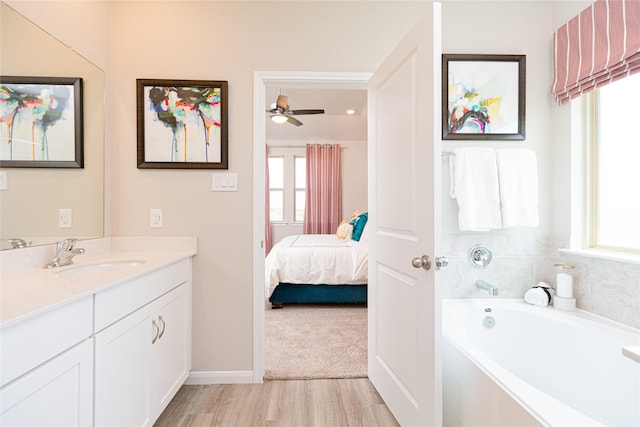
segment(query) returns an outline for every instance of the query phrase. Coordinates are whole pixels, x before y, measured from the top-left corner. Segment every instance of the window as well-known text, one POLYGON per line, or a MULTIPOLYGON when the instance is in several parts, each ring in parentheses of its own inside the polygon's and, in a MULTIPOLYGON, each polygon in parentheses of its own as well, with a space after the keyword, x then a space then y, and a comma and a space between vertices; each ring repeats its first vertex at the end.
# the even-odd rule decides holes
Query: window
POLYGON ((270 221, 275 222, 280 222, 284 221, 284 157, 278 156, 269 156, 268 159, 270 196, 269 203, 270 221))
POLYGON ((638 117, 635 104, 635 95, 640 93, 640 74, 636 74, 605 86, 589 94, 587 101, 588 116, 592 122, 588 138, 588 185, 589 189, 588 206, 588 227, 589 244, 591 248, 640 253, 640 138, 638 134, 638 117))
POLYGON ((304 219, 306 190, 306 160, 304 147, 300 148, 281 148, 275 147, 270 149, 268 157, 270 196, 270 221, 285 223, 302 223, 304 219))

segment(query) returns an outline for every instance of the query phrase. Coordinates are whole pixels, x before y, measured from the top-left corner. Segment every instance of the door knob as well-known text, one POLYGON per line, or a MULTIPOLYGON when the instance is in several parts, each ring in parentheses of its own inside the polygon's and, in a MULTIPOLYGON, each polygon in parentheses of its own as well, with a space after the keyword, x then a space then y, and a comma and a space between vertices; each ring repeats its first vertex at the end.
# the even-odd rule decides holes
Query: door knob
POLYGON ((412 266, 415 268, 422 268, 425 270, 429 270, 431 267, 431 260, 429 256, 428 255, 424 255, 421 257, 416 257, 412 259, 412 266))
POLYGON ((448 265, 448 259, 445 257, 436 257, 435 260, 435 267, 436 271, 440 271, 439 270, 447 267, 448 265))

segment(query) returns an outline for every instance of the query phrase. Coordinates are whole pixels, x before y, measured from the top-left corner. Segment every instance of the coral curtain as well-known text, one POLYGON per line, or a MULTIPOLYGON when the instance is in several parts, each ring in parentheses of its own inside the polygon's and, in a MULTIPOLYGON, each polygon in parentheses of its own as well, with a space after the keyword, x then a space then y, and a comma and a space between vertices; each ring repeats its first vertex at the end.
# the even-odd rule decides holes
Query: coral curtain
POLYGON ((341 173, 340 169, 341 147, 337 144, 319 144, 313 145, 307 144, 306 149, 306 192, 304 226, 304 234, 330 234, 335 233, 341 218, 341 173))
POLYGON ((265 238, 264 242, 265 256, 269 253, 272 247, 272 240, 270 218, 270 191, 269 168, 268 147, 266 148, 265 163, 265 238))
POLYGON ((558 29, 554 34, 554 81, 552 89, 556 102, 561 105, 581 95, 614 81, 640 71, 640 0, 598 0, 558 29))

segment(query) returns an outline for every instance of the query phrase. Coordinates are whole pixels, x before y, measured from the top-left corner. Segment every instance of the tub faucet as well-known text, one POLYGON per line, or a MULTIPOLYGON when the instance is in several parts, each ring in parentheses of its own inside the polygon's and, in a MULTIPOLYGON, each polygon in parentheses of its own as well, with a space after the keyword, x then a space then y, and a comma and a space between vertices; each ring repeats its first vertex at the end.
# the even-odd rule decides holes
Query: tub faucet
POLYGON ((56 254, 54 258, 49 262, 42 267, 45 269, 49 269, 69 265, 73 263, 73 257, 78 254, 84 254, 85 249, 81 248, 76 248, 74 247, 78 240, 73 238, 70 238, 58 243, 56 249, 56 254))
POLYGON ((498 288, 492 285, 485 281, 480 279, 476 281, 476 287, 482 289, 486 290, 490 293, 489 294, 493 296, 497 296, 498 294, 498 288))

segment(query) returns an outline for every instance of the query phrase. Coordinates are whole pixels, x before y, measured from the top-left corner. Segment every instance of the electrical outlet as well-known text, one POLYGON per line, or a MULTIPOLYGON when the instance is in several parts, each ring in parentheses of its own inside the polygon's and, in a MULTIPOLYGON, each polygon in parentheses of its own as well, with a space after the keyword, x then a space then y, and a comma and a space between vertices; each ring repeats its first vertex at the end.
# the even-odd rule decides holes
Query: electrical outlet
POLYGON ((153 228, 162 228, 163 226, 163 210, 161 209, 150 209, 150 227, 153 228))
POLYGON ((59 209, 59 228, 71 228, 72 226, 72 210, 70 209, 59 209))

